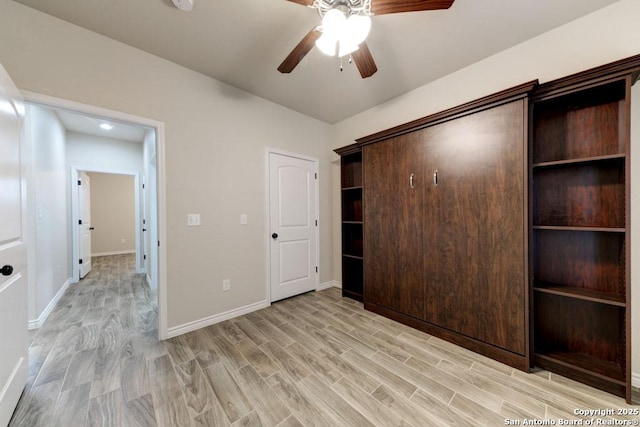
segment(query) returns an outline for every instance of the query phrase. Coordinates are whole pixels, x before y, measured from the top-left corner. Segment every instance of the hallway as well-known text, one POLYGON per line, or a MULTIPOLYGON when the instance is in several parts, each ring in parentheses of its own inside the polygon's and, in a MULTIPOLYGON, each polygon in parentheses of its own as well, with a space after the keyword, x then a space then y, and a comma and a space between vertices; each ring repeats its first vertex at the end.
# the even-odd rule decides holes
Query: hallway
POLYGON ((135 254, 94 257, 92 270, 87 277, 77 284, 71 285, 41 328, 34 332, 29 350, 30 363, 28 384, 11 421, 10 426, 83 426, 89 413, 88 425, 101 425, 101 418, 120 417, 120 400, 143 396, 142 385, 148 387, 146 364, 157 356, 167 354, 165 345, 157 341, 157 298, 152 296, 143 275, 135 275, 135 254), (116 412, 111 414, 102 414, 104 410, 116 412))

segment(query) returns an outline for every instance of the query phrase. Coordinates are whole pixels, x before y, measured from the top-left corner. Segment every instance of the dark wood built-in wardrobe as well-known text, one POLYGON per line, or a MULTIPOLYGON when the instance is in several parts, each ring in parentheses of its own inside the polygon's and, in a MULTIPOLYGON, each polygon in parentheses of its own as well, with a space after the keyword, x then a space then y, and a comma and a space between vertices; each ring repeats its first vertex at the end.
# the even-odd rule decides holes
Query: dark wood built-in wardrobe
POLYGON ((342 193, 343 295, 364 300, 365 308, 458 344, 525 371, 536 365, 631 399, 630 371, 629 188, 630 90, 640 69, 639 56, 542 85, 532 82, 358 140, 355 144, 336 150, 342 159, 342 193))
MULTIPOLYGON (((528 336, 527 256, 527 151, 528 95, 535 85, 534 81, 462 106, 358 140, 357 144, 337 151, 343 154, 343 161, 358 152, 362 157, 363 216, 364 300, 365 308, 460 344, 521 369, 529 367, 528 336)), ((343 287, 346 296, 353 285, 343 260, 343 287)), ((343 248, 349 245, 347 236, 343 231, 343 248)))

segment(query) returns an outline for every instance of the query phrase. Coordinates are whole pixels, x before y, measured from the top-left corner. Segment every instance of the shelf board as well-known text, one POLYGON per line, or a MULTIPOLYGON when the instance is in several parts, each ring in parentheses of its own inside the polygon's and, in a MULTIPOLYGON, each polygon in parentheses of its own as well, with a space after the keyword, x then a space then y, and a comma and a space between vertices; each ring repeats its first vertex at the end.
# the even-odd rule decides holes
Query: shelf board
POLYGON ((571 370, 597 378, 621 386, 626 386, 624 372, 620 365, 614 362, 604 360, 585 354, 573 352, 557 351, 553 352, 535 353, 535 362, 543 367, 545 361, 560 365, 571 370))
POLYGON ((621 160, 625 159, 626 155, 624 154, 616 154, 600 156, 583 158, 562 160, 546 162, 534 163, 532 166, 534 169, 555 167, 562 166, 567 166, 598 162, 607 161, 621 160))
POLYGON ((625 297, 621 295, 603 292, 589 289, 543 282, 535 282, 534 287, 534 291, 588 301, 621 307, 626 307, 626 302, 625 297))
POLYGON ((363 294, 358 292, 351 291, 343 288, 342 291, 342 295, 343 297, 347 297, 361 302, 363 301, 363 294))
POLYGON ((351 224, 362 225, 363 223, 363 221, 345 221, 347 220, 341 222, 344 224, 351 224))
POLYGON ((350 187, 346 187, 342 188, 342 191, 349 191, 356 190, 360 190, 364 187, 360 186, 352 186, 350 187))
POLYGON ((588 227, 566 226, 552 226, 534 225, 532 228, 535 230, 544 230, 567 231, 597 232, 620 233, 625 233, 627 228, 598 227, 588 227))
POLYGON ((361 256, 353 255, 346 254, 344 252, 342 256, 348 258, 361 260, 365 259, 361 256))

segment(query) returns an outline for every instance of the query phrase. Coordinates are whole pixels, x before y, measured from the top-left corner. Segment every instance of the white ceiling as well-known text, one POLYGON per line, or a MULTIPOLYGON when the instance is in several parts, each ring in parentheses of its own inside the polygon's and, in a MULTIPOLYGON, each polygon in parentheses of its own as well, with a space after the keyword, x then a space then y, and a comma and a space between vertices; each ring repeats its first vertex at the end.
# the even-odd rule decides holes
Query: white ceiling
POLYGON ((139 143, 143 143, 147 128, 140 126, 128 124, 98 117, 90 116, 61 109, 52 108, 62 123, 63 127, 68 131, 127 141, 139 143), (109 124, 114 127, 110 130, 105 130, 98 127, 104 123, 109 124))
POLYGON ((339 59, 327 57, 314 48, 290 75, 280 73, 275 69, 308 31, 319 23, 320 18, 315 10, 284 0, 195 0, 193 12, 183 12, 173 6, 170 0, 14 0, 26 5, 151 53, 292 109, 330 123, 342 120, 549 30, 613 3, 618 0, 457 0, 449 10, 415 12, 374 17, 368 44, 379 70, 374 76, 362 80, 354 65, 345 64, 344 72, 339 72, 339 59))

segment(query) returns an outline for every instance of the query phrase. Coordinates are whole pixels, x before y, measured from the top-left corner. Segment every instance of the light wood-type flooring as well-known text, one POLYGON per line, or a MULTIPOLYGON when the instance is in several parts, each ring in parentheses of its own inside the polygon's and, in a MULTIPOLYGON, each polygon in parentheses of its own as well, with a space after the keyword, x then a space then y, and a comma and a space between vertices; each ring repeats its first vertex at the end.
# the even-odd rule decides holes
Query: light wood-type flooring
MULTIPOLYGON (((157 305, 143 277, 135 274, 133 256, 95 257, 91 274, 79 283, 69 288, 43 326, 31 338, 29 383, 15 412, 10 426, 287 426, 506 426, 509 420, 575 420, 593 418, 611 421, 611 416, 580 417, 573 410, 588 410, 630 408, 622 399, 544 371, 527 374, 364 310, 361 303, 342 298, 336 288, 306 294, 276 303, 271 307, 162 342, 156 341, 157 305)), ((638 416, 614 417, 633 421, 638 416)))

